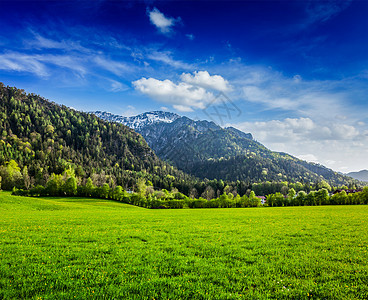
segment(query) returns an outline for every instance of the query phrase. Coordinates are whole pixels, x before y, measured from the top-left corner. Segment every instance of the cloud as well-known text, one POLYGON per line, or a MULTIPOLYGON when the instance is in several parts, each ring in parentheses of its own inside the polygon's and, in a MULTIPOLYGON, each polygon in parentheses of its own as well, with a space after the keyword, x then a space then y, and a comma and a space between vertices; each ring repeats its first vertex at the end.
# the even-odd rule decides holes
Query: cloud
POLYGON ((286 152, 302 158, 309 156, 308 160, 315 161, 340 171, 368 168, 364 155, 368 155, 368 141, 367 118, 362 112, 367 111, 367 103, 364 97, 368 93, 367 78, 358 77, 324 80, 306 79, 297 73, 287 76, 269 67, 245 64, 241 62, 219 64, 209 69, 210 73, 220 74, 229 81, 233 89, 227 94, 243 112, 249 121, 236 124, 228 124, 247 132, 251 132, 256 139, 273 150, 286 152))
POLYGON ((360 132, 352 125, 337 123, 333 123, 329 122, 324 124, 318 123, 309 118, 302 118, 287 118, 283 120, 274 120, 262 122, 246 122, 237 124, 238 127, 250 131, 259 137, 262 141, 269 142, 278 142, 299 141, 303 140, 318 141, 336 140, 341 141, 353 140, 360 136, 360 132))
POLYGON ((148 96, 158 101, 172 105, 177 110, 186 112, 191 111, 196 108, 203 109, 208 102, 214 98, 214 95, 203 88, 194 86, 184 82, 176 84, 170 80, 167 79, 162 81, 152 78, 142 78, 132 83, 135 89, 148 96))
POLYGON ((32 30, 31 31, 34 37, 34 39, 25 41, 26 46, 30 47, 34 49, 55 49, 71 51, 76 50, 74 51, 85 52, 90 52, 90 50, 80 45, 80 44, 81 43, 68 40, 64 40, 58 41, 46 38, 42 36, 36 32, 32 30))
POLYGON ((182 81, 192 85, 199 86, 208 89, 213 89, 219 91, 225 92, 230 90, 231 88, 229 82, 219 75, 215 75, 211 76, 207 71, 197 71, 199 72, 194 72, 194 74, 192 75, 188 73, 183 73, 180 77, 182 81))
POLYGON ((276 90, 277 89, 270 90, 266 88, 260 88, 257 86, 249 85, 242 88, 243 95, 245 100, 252 102, 258 103, 262 103, 272 108, 292 109, 295 105, 295 101, 294 101, 286 95, 283 95, 280 89, 276 90))
POLYGON ((92 60, 93 62, 94 60, 95 64, 104 69, 109 71, 114 74, 118 76, 120 76, 125 73, 130 72, 132 68, 126 64, 124 63, 108 59, 101 56, 94 56, 92 60))
POLYGON ((32 73, 38 76, 43 77, 47 76, 48 72, 46 66, 35 57, 37 56, 23 54, 19 53, 8 53, 4 54, 0 54, 0 69, 5 70, 20 72, 25 72, 32 73))
POLYGON ((127 108, 122 115, 128 117, 130 117, 138 114, 138 112, 136 108, 137 107, 131 106, 133 105, 128 105, 127 108))
POLYGON ((300 75, 295 75, 287 76, 270 68, 252 65, 246 65, 240 62, 233 62, 216 67, 212 72, 220 73, 230 81, 232 88, 230 95, 233 100, 238 101, 243 100, 245 104, 257 105, 257 110, 262 111, 271 111, 275 114, 279 112, 287 113, 292 116, 296 116, 309 117, 313 119, 325 119, 327 114, 332 118, 343 115, 348 119, 355 118, 362 119, 362 115, 357 112, 360 110, 355 107, 358 99, 368 92, 366 79, 348 78, 348 77, 338 80, 314 80, 302 79, 300 75))
POLYGON ((302 77, 301 76, 297 74, 298 75, 294 75, 293 78, 294 82, 298 83, 302 81, 302 77))
POLYGON ((42 55, 34 54, 26 54, 15 52, 9 52, 11 53, 0 54, 0 69, 21 72, 25 72, 32 73, 40 77, 45 77, 50 76, 51 72, 50 68, 48 68, 48 65, 53 65, 68 69, 76 72, 82 76, 86 73, 86 69, 78 58, 67 55, 56 55, 46 54, 42 55))
POLYGON ((327 1, 310 1, 306 9, 307 17, 308 15, 307 23, 312 24, 318 22, 325 22, 341 13, 344 10, 349 7, 352 1, 350 0, 331 0, 327 1))
POLYGON ((173 59, 170 52, 165 52, 153 51, 153 52, 147 55, 147 58, 151 60, 164 63, 168 65, 177 69, 185 69, 185 70, 189 69, 193 69, 193 65, 177 60, 173 59))
POLYGON ((156 8, 152 8, 154 9, 150 11, 148 10, 147 12, 150 20, 152 24, 156 26, 161 33, 166 34, 170 33, 172 31, 172 27, 178 22, 180 21, 180 18, 177 19, 173 18, 167 17, 156 8))
POLYGON ((298 155, 298 158, 302 160, 308 161, 309 162, 313 162, 317 163, 318 161, 317 157, 313 154, 305 154, 303 155, 298 155))
POLYGON ((186 34, 186 37, 190 40, 194 40, 195 36, 192 34, 186 34))
POLYGON ((47 64, 51 64, 74 71, 77 75, 83 76, 88 72, 86 67, 84 64, 83 58, 77 57, 79 56, 63 55, 54 55, 46 54, 44 55, 39 55, 35 56, 36 59, 47 64))
POLYGON ((94 54, 86 54, 82 55, 73 53, 61 54, 28 54, 17 52, 8 52, 6 53, 0 54, 0 69, 9 71, 24 72, 35 74, 36 76, 43 77, 47 77, 55 73, 55 66, 61 68, 66 69, 69 71, 73 71, 74 75, 82 77, 88 74, 97 74, 96 67, 101 70, 102 69, 118 76, 131 72, 134 68, 124 63, 108 59, 100 55, 94 54))
POLYGON ((195 109, 204 109, 207 104, 217 98, 213 95, 215 91, 220 91, 222 92, 230 90, 229 82, 220 75, 211 75, 206 71, 199 71, 192 74, 184 73, 180 76, 181 81, 177 84, 172 81, 167 79, 162 81, 154 78, 142 78, 133 82, 135 89, 148 96, 158 101, 170 104, 177 110, 184 112, 189 112, 195 109))
POLYGON ((274 151, 286 152, 308 161, 317 162, 339 171, 352 170, 358 170, 363 167, 361 162, 365 162, 365 157, 368 153, 367 145, 368 141, 368 137, 364 135, 363 131, 349 124, 336 123, 329 121, 322 122, 306 118, 288 118, 281 120, 273 120, 262 122, 244 122, 230 125, 246 132, 251 132, 256 139, 274 151))
POLYGON ((129 89, 129 87, 122 83, 111 79, 109 79, 109 80, 111 84, 111 86, 110 91, 114 92, 118 92, 125 91, 129 89))

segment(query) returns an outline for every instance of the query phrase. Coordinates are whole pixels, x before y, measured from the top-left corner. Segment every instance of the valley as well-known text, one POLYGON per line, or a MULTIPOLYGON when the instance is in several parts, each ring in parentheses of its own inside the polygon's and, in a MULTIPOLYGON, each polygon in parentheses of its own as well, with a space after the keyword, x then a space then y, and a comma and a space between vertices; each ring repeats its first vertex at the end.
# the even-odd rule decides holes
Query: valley
POLYGON ((0 230, 0 300, 65 300, 80 299, 175 300, 306 299, 325 300, 368 300, 368 59, 368 1, 319 0, 297 1, 157 1, 107 0, 89 1, 35 0, 20 1, 0 0, 0 230))

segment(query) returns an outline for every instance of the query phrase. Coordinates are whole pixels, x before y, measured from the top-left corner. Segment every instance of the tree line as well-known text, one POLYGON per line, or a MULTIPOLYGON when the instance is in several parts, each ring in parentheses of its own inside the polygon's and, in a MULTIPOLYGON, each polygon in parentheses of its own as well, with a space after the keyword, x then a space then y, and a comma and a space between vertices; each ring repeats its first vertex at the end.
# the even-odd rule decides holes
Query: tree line
POLYGON ((297 194, 294 189, 290 189, 286 196, 279 192, 274 194, 270 194, 266 197, 267 205, 272 207, 281 206, 308 206, 331 205, 359 205, 368 204, 368 187, 366 187, 360 192, 351 193, 347 194, 345 190, 335 193, 331 195, 325 187, 316 191, 310 191, 308 194, 304 191, 299 191, 297 194))
POLYGON ((4 182, 6 185, 13 181, 13 194, 16 195, 37 197, 42 196, 56 196, 71 197, 76 196, 109 199, 147 208, 231 208, 252 207, 269 206, 273 207, 280 206, 301 206, 324 205, 339 205, 368 204, 368 187, 365 187, 362 192, 347 194, 344 190, 331 196, 326 188, 322 188, 316 191, 311 191, 307 193, 303 191, 296 192, 293 188, 288 189, 286 196, 280 192, 267 195, 266 202, 262 203, 260 198, 252 191, 241 196, 239 194, 230 192, 229 186, 226 186, 222 194, 215 196, 212 188, 207 187, 200 197, 190 197, 180 192, 177 188, 173 188, 169 191, 165 189, 159 190, 155 190, 151 182, 147 181, 143 178, 138 179, 134 190, 125 190, 121 185, 111 186, 106 181, 102 181, 97 177, 93 178, 89 177, 84 181, 77 177, 74 169, 69 168, 61 174, 57 174, 53 173, 49 178, 45 186, 39 185, 26 189, 19 189, 15 186, 17 182, 24 187, 29 180, 27 177, 26 166, 23 170, 23 174, 15 161, 10 161, 5 168, 0 166, 0 174, 4 175, 4 171, 7 171, 4 182))

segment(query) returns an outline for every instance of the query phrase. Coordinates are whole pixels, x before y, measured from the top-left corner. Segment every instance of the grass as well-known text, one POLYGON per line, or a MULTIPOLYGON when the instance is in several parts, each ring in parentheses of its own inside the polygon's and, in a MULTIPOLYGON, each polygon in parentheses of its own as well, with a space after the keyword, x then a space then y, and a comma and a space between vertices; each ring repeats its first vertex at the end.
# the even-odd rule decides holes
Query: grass
POLYGON ((0 299, 88 299, 265 299, 269 298, 288 299, 368 299, 368 206, 333 206, 237 209, 151 210, 99 199, 67 198, 33 198, 12 196, 8 193, 0 192, 0 299))

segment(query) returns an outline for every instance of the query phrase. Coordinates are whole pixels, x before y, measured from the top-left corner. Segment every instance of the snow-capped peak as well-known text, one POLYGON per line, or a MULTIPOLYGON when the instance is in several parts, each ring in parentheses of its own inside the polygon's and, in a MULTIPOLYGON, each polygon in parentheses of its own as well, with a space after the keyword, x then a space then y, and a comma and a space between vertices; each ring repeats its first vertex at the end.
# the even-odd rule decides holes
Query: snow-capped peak
POLYGON ((143 113, 139 115, 130 117, 125 117, 106 112, 97 111, 93 112, 96 116, 108 121, 121 123, 135 130, 138 130, 145 126, 157 123, 171 123, 181 117, 175 113, 159 111, 155 111, 143 113))

